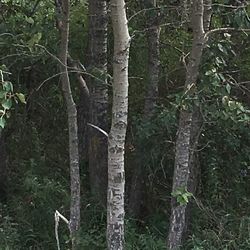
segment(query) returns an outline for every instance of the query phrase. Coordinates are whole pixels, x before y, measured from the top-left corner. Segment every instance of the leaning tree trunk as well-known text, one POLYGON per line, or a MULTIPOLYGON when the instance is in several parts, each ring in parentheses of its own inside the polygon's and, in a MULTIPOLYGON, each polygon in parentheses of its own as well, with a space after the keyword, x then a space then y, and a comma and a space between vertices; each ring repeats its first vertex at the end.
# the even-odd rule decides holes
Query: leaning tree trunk
MULTIPOLYGON (((90 105, 89 122, 94 125, 101 128, 107 132, 107 122, 108 96, 107 81, 106 82, 107 74, 107 5, 106 0, 89 0, 89 35, 88 58, 88 70, 97 78, 89 77, 90 95, 90 105)), ((95 129, 88 127, 89 135, 88 133, 89 151, 89 162, 90 184, 92 195, 105 206, 106 202, 107 192, 107 137, 95 129)))
POLYGON ((77 116, 77 112, 75 103, 73 99, 68 72, 67 64, 68 50, 69 28, 69 22, 70 0, 63 0, 61 1, 57 1, 58 23, 58 27, 60 32, 61 38, 60 51, 59 55, 60 63, 61 77, 62 89, 66 103, 67 108, 68 122, 69 144, 70 171, 71 185, 70 184, 71 191, 70 217, 69 226, 72 242, 72 250, 77 249, 76 233, 79 229, 80 225, 80 185, 79 164, 78 141, 77 116))
MULTIPOLYGON (((199 136, 201 132, 203 121, 201 111, 202 107, 200 102, 198 106, 194 106, 193 113, 192 123, 191 138, 190 142, 191 144, 190 161, 189 159, 190 165, 190 177, 188 183, 188 191, 195 195, 199 181, 198 177, 200 174, 199 155, 197 149, 199 138, 199 136)), ((209 31, 210 27, 211 18, 212 12, 212 0, 204 0, 204 6, 203 23, 203 27, 205 32, 209 31)), ((187 209, 191 210, 190 205, 191 204, 188 204, 189 208, 187 209)), ((188 219, 187 217, 187 221, 188 223, 188 219)))
MULTIPOLYGON (((160 34, 159 15, 159 10, 156 9, 156 1, 148 0, 148 6, 143 2, 142 4, 143 8, 155 8, 150 11, 146 15, 147 20, 146 23, 146 32, 148 48, 148 78, 149 78, 146 95, 145 95, 144 118, 143 117, 144 122, 148 122, 154 113, 157 102, 158 92, 160 57, 160 34)), ((145 194, 145 185, 144 185, 146 177, 143 170, 143 161, 140 159, 138 159, 138 165, 136 165, 134 173, 132 179, 131 187, 129 197, 129 206, 128 208, 129 214, 135 218, 138 218, 141 213, 141 205, 144 200, 145 194)), ((142 145, 138 145, 138 151, 139 157, 144 154, 142 145)))
MULTIPOLYGON (((172 192, 176 194, 176 191, 187 192, 190 181, 190 172, 195 170, 191 166, 194 162, 194 153, 197 143, 198 138, 192 130, 196 119, 195 115, 195 111, 197 111, 197 107, 192 103, 185 103, 181 109, 179 121, 179 127, 177 135, 175 159, 175 166, 174 171, 172 192)), ((199 71, 199 68, 203 51, 206 41, 204 27, 204 5, 203 0, 194 0, 192 8, 193 10, 192 17, 193 39, 192 49, 187 67, 185 86, 185 96, 194 97, 196 94, 197 83, 199 71)), ((172 204, 168 242, 167 242, 169 249, 178 249, 181 247, 186 228, 187 212, 187 204, 182 204, 178 203, 176 197, 172 197, 172 204)))
POLYGON ((111 129, 108 138, 108 183, 107 206, 107 244, 109 250, 120 250, 124 249, 124 190, 125 182, 124 159, 124 148, 127 125, 128 103, 128 65, 130 41, 127 22, 125 4, 124 0, 110 0, 112 24, 113 28, 114 40, 113 76, 113 95, 112 120, 111 129))

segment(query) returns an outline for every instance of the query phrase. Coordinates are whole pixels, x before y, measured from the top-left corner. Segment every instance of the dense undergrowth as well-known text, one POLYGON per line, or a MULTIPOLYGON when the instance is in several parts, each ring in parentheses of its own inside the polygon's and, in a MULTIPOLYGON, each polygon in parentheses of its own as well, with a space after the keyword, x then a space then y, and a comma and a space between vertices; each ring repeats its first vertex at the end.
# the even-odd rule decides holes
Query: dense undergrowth
MULTIPOLYGON (((43 1, 40 9, 30 20, 25 13, 32 7, 32 1, 26 1, 20 8, 20 1, 13 1, 13 5, 5 14, 5 21, 0 24, 0 32, 13 34, 0 37, 0 51, 4 56, 0 63, 11 73, 6 78, 13 83, 15 92, 23 92, 28 98, 27 105, 16 105, 4 131, 7 148, 7 169, 6 192, 0 196, 0 250, 23 250, 32 249, 51 250, 56 249, 56 240, 54 230, 54 214, 57 210, 67 217, 69 213, 70 192, 67 144, 68 144, 65 108, 59 85, 59 78, 55 77, 44 83, 44 81, 57 73, 56 62, 40 47, 35 46, 36 42, 43 45, 52 53, 56 54, 58 43, 54 21, 54 11, 52 1, 43 1)), ((245 34, 232 37, 226 34, 214 38, 206 50, 202 65, 199 86, 199 100, 194 100, 201 104, 201 110, 204 120, 198 148, 200 165, 198 190, 192 202, 192 210, 189 229, 183 250, 250 250, 250 168, 249 89, 238 86, 235 82, 249 81, 250 55, 249 37, 245 34)), ((143 33, 143 17, 130 22, 130 32, 134 34, 130 56, 129 130, 127 135, 126 160, 127 189, 128 191, 136 161, 138 145, 143 145, 142 161, 146 178, 143 212, 139 221, 126 216, 126 250, 166 250, 166 240, 170 210, 172 177, 174 162, 174 153, 179 108, 186 100, 182 93, 185 71, 181 61, 180 47, 187 54, 191 43, 190 33, 175 25, 162 28, 161 61, 160 96, 155 115, 149 122, 144 123, 142 117, 144 104, 145 84, 147 80, 147 50, 144 45, 146 39, 143 33)), ((82 222, 79 237, 81 250, 106 250, 106 210, 90 197, 88 174, 88 162, 84 159, 81 163, 82 193, 82 222)), ((84 62, 84 55, 87 37, 87 9, 83 3, 81 7, 72 5, 70 48, 73 57, 84 62)), ((60 221, 59 230, 61 249, 70 248, 68 227, 60 221)), ((74 96, 78 102, 79 91, 74 76, 71 75, 74 96)), ((214 27, 223 25, 219 11, 214 18, 214 27)), ((111 66, 111 49, 112 40, 109 33, 109 69, 111 66)), ((176 17, 169 9, 168 22, 174 21, 176 17)), ((136 1, 131 1, 132 8, 137 8, 136 1)))
MULTIPOLYGON (((17 130, 8 140, 9 166, 8 193, 7 200, 1 205, 0 232, 1 249, 56 249, 56 243, 54 229, 54 213, 57 209, 64 215, 68 216, 69 198, 68 173, 66 159, 62 154, 65 150, 63 146, 58 154, 53 153, 55 147, 60 148, 60 143, 66 139, 63 134, 58 134, 61 140, 49 137, 36 127, 34 123, 29 131, 29 141, 24 130, 17 130), (25 147, 20 150, 20 145, 25 143, 25 147), (32 149, 32 159, 29 153, 32 149)), ((250 202, 248 193, 249 187, 249 144, 249 130, 244 126, 234 129, 233 122, 218 120, 212 124, 205 125, 200 146, 201 179, 198 192, 192 203, 191 225, 184 249, 250 249, 250 221, 249 212, 250 202)), ((147 204, 144 216, 139 222, 127 217, 126 224, 126 249, 166 249, 165 245, 168 226, 171 179, 173 160, 170 142, 176 131, 175 108, 169 113, 170 108, 159 108, 153 123, 143 125, 143 130, 137 125, 140 140, 145 140, 150 143, 145 143, 145 164, 148 178, 147 193, 147 200, 152 200, 147 204), (151 143, 153 141, 159 141, 160 143, 151 143)), ((84 187, 82 197, 82 227, 79 236, 81 244, 81 249, 106 249, 105 230, 106 220, 105 210, 88 196, 87 174, 85 163, 82 163, 82 182, 84 187)), ((60 241, 63 249, 67 249, 69 233, 66 225, 61 221, 59 228, 60 241)))

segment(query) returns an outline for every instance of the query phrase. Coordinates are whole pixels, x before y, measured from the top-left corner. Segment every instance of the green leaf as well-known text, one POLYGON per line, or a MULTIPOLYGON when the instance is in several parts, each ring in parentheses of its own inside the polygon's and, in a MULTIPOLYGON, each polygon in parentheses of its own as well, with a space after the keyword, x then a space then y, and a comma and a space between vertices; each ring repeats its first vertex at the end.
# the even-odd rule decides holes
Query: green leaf
POLYGON ((32 38, 27 42, 29 48, 31 48, 36 44, 40 42, 38 41, 40 41, 42 37, 42 33, 39 32, 39 33, 34 34, 32 38))
POLYGON ((225 63, 223 59, 219 57, 216 57, 215 60, 215 62, 217 66, 224 65, 225 65, 225 63))
POLYGON ((228 101, 228 106, 230 110, 233 110, 237 108, 236 103, 235 101, 228 101))
POLYGON ((34 23, 34 19, 31 17, 26 17, 25 19, 27 23, 31 24, 32 26, 34 23))
POLYGON ((26 102, 24 94, 20 93, 16 93, 16 95, 20 101, 21 103, 26 104, 26 102))
POLYGON ((231 87, 230 84, 228 84, 226 85, 226 89, 228 93, 229 95, 231 91, 231 87))
POLYGON ((193 195, 193 194, 187 191, 184 187, 181 187, 175 190, 175 191, 171 193, 172 196, 176 198, 177 202, 181 205, 186 205, 189 201, 189 197, 192 197, 193 195))
POLYGON ((7 99, 3 101, 5 102, 2 103, 2 107, 7 110, 11 108, 12 104, 12 100, 11 99, 7 99))
POLYGON ((7 81, 6 80, 3 84, 3 89, 8 92, 13 92, 13 86, 11 82, 7 81))
POLYGON ((188 201, 189 203, 188 195, 187 194, 183 194, 182 197, 187 205, 188 201))
POLYGON ((7 93, 6 91, 0 91, 0 96, 1 100, 3 97, 4 99, 7 93))
POLYGON ((6 121, 2 116, 0 119, 0 127, 3 129, 5 127, 6 121))
POLYGON ((218 49, 225 54, 227 54, 227 52, 224 46, 220 43, 218 45, 218 49))

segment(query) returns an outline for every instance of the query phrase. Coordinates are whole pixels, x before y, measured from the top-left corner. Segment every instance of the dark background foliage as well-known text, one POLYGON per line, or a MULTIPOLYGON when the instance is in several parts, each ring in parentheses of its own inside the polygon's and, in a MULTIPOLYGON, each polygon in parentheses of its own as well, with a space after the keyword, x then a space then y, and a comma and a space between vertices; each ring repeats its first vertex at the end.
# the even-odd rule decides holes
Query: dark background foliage
MULTIPOLYGON (((58 36, 55 24, 53 1, 42 1, 36 6, 34 1, 1 1, 0 18, 0 64, 2 69, 12 74, 4 75, 5 79, 12 82, 15 92, 25 93, 27 104, 13 105, 6 127, 2 132, 5 140, 6 152, 6 168, 0 196, 0 249, 56 249, 54 233, 54 211, 58 210, 65 215, 69 215, 69 176, 67 142, 67 124, 65 108, 59 82, 57 62, 48 52, 55 55, 58 48, 58 36)), ((207 46, 200 70, 199 89, 199 100, 202 104, 202 113, 204 120, 198 149, 200 157, 200 168, 198 193, 192 201, 192 218, 191 225, 184 249, 250 249, 250 181, 250 134, 249 130, 250 78, 250 41, 247 33, 215 34, 207 46)), ((145 192, 146 196, 140 220, 126 219, 126 249, 166 249, 165 242, 170 212, 171 189, 174 161, 174 151, 179 109, 184 100, 182 91, 185 78, 185 69, 180 59, 191 47, 191 34, 181 23, 176 1, 167 1, 168 8, 162 4, 161 61, 161 69, 159 86, 160 94, 156 111, 153 117, 145 123, 142 118, 147 77, 147 52, 144 28, 145 13, 138 14, 129 21, 130 31, 133 38, 130 57, 129 122, 126 147, 126 174, 128 190, 138 157, 138 151, 142 144, 144 149, 140 153, 140 160, 143 164, 143 173, 146 178, 145 192)), ((106 249, 105 234, 106 213, 100 205, 92 200, 89 190, 87 162, 81 162, 82 194, 82 225, 80 235, 82 249, 106 249)), ((87 4, 83 1, 72 1, 70 45, 70 53, 84 64, 87 39, 87 4)), ((249 9, 230 10, 218 6, 214 8, 213 27, 230 26, 249 28, 249 9)), ((64 247, 68 246, 68 230, 65 225, 60 224, 60 240, 64 247)), ((128 1, 128 16, 132 16, 141 9, 137 1, 128 1)), ((79 91, 74 75, 70 74, 74 95, 78 101, 79 91)), ((111 68, 111 49, 112 39, 109 33, 109 68, 111 68)))

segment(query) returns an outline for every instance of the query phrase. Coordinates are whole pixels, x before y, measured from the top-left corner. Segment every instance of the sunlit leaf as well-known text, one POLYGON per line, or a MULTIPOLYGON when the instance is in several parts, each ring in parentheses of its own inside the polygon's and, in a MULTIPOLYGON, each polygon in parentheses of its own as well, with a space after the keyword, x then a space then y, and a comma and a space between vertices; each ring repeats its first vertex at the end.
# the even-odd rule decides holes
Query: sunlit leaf
POLYGON ((7 91, 8 92, 13 92, 13 86, 11 82, 7 81, 6 80, 3 84, 3 89, 7 91))
POLYGON ((226 87, 227 92, 229 95, 231 91, 231 87, 230 84, 227 84, 226 87))
POLYGON ((3 102, 1 103, 3 104, 1 104, 3 108, 7 110, 11 108, 12 104, 12 100, 11 99, 7 99, 3 102))
POLYGON ((26 104, 26 102, 24 94, 20 93, 16 93, 16 95, 20 101, 22 103, 26 104))

